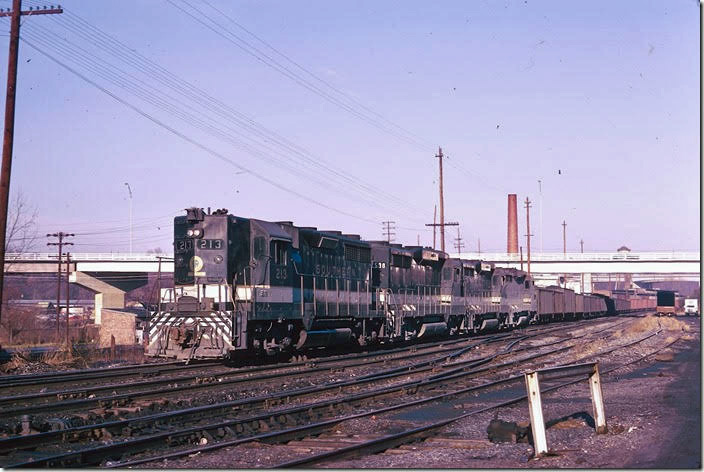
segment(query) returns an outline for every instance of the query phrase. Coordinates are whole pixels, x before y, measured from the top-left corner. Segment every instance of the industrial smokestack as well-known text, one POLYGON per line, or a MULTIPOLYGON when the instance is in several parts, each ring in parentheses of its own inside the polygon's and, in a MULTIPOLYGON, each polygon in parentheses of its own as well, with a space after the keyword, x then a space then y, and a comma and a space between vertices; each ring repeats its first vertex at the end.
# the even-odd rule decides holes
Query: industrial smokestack
POLYGON ((519 250, 518 247, 518 238, 517 215, 517 198, 516 194, 508 194, 508 220, 507 243, 507 253, 512 254, 517 254, 519 250))

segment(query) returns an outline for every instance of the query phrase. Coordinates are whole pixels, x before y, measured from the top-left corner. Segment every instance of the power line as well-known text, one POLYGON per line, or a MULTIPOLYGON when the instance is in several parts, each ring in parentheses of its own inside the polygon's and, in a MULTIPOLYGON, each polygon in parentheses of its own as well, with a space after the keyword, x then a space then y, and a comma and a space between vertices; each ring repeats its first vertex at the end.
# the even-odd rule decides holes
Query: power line
MULTIPOLYGON (((147 95, 142 91, 134 89, 134 80, 129 81, 121 80, 117 82, 119 87, 129 90, 133 94, 153 105, 159 107, 164 108, 171 113, 174 113, 174 108, 169 104, 164 102, 163 100, 159 101, 155 101, 154 96, 147 95)), ((182 112, 179 117, 188 121, 189 117, 191 120, 191 124, 202 129, 206 131, 210 131, 210 134, 214 134, 218 137, 231 141, 228 137, 223 135, 223 131, 219 129, 213 130, 213 126, 205 124, 200 120, 201 122, 196 121, 194 123, 192 115, 188 116, 189 115, 184 116, 182 112)), ((85 59, 81 58, 78 61, 82 66, 94 72, 99 74, 101 77, 114 83, 117 81, 115 77, 110 75, 115 73, 111 71, 107 73, 103 70, 98 70, 95 63, 86 63, 85 59)), ((39 37, 38 39, 35 35, 35 40, 42 41, 46 44, 50 41, 44 37, 39 37)), ((58 52, 64 56, 71 54, 71 51, 67 52, 66 48, 58 52)), ((245 150, 252 154, 258 155, 257 154, 254 150, 250 148, 246 148, 245 150)), ((56 48, 56 41, 52 40, 50 47, 56 48)), ((378 199, 372 199, 372 203, 378 202, 378 199)), ((153 89, 147 92, 149 93, 153 93, 156 91, 153 89)), ((68 41, 64 38, 58 38, 64 41, 68 41)), ((297 168, 291 169, 296 173, 297 168)), ((334 188, 339 192, 339 187, 334 188)), ((322 182, 322 185, 326 185, 326 182, 322 182)), ((71 57, 75 62, 76 58, 71 57)), ((279 160, 279 165, 283 162, 279 160)), ((99 57, 98 60, 103 61, 99 57)), ((259 152, 258 156, 262 156, 259 152)), ((75 44, 71 46, 76 47, 75 44)), ((242 144, 238 142, 237 144, 242 144)), ((72 52, 75 54, 75 51, 72 52)), ((34 33, 36 34, 36 30, 34 33)), ((81 49, 83 48, 77 47, 81 49)))
POLYGON ((460 254, 465 246, 463 240, 460 235, 460 228, 458 224, 457 229, 457 236, 455 240, 454 246, 458 254, 460 254))
MULTIPOLYGON (((373 115, 411 137, 414 137, 422 141, 426 141, 423 138, 393 122, 374 110, 366 106, 350 95, 336 87, 328 81, 315 74, 294 60, 248 29, 221 10, 217 8, 206 0, 200 0, 236 26, 248 34, 296 67, 311 77, 351 102, 373 115)), ((426 146, 432 148, 431 143, 426 146)))
POLYGON ((108 90, 40 48, 26 39, 22 38, 23 42, 36 51, 117 101, 157 125, 205 152, 240 170, 246 171, 250 173, 255 177, 279 189, 298 197, 315 205, 343 215, 370 223, 374 223, 374 220, 356 215, 326 204, 283 185, 259 173, 249 169, 233 161, 226 156, 206 146, 182 132, 170 126, 136 106, 108 90))
POLYGON ((366 115, 302 77, 294 71, 277 61, 224 26, 202 10, 186 2, 182 2, 197 13, 195 14, 187 11, 172 0, 165 0, 170 4, 213 32, 264 64, 329 102, 339 107, 380 130, 418 147, 423 150, 427 150, 425 146, 413 139, 391 129, 381 123, 377 120, 366 115))

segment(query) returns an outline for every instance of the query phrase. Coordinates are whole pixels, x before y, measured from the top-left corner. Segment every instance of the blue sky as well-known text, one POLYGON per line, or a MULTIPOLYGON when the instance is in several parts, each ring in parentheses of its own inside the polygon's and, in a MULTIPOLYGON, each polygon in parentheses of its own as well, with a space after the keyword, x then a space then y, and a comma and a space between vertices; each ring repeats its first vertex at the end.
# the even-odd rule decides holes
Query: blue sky
MULTIPOLYGON (((538 1, 229 1, 219 0, 65 1, 66 15, 23 17, 20 60, 12 186, 38 208, 41 234, 60 230, 77 232, 75 251, 127 251, 128 245, 127 181, 133 190, 134 249, 171 248, 172 218, 188 206, 228 208, 233 214, 357 233, 368 239, 381 239, 381 220, 396 220, 398 242, 431 244, 433 233, 423 226, 432 220, 437 197, 437 145, 449 156, 445 165, 446 220, 459 221, 466 248, 475 251, 479 237, 483 251, 506 250, 506 193, 517 193, 519 201, 532 199, 533 250, 540 248, 538 178, 543 182, 542 238, 544 251, 562 251, 562 221, 567 220, 568 250, 578 251, 580 237, 588 250, 614 250, 624 243, 635 250, 693 250, 699 248, 699 9, 696 0, 592 2, 538 1), (153 72, 133 68, 136 52, 209 97, 196 102, 158 82, 153 72), (121 103, 31 47, 30 43, 121 99, 121 103), (236 46, 239 37, 258 49, 258 59, 236 46), (193 18, 204 18, 194 7, 220 23, 208 28, 193 18), (107 50, 103 32, 125 44, 107 50), (222 116, 240 112, 249 128, 222 116), (181 138, 136 112, 135 108, 180 134, 181 138), (275 67, 265 65, 261 53, 277 61, 275 67), (263 127, 254 135, 250 119, 263 127), (271 142, 285 137, 286 148, 271 142), (247 151, 239 143, 249 138, 247 151), (194 127, 194 118, 207 128, 194 127), (91 54, 89 62, 77 54, 91 54)), ((520 244, 525 245, 525 211, 519 210, 520 244)), ((6 47, 1 47, 0 76, 6 76, 6 47)), ((451 228, 446 236, 448 248, 457 231, 451 228)))

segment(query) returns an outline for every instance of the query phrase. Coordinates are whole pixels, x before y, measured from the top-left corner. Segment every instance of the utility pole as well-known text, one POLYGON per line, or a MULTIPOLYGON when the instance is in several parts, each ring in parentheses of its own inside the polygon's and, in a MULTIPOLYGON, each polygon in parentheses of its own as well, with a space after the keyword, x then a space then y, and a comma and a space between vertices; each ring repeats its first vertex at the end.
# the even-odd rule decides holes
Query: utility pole
POLYGON ((530 267, 531 259, 531 252, 530 239, 532 235, 530 232, 530 212, 531 202, 527 196, 525 201, 526 215, 526 225, 527 231, 526 236, 527 244, 526 242, 527 248, 527 271, 530 276, 531 273, 531 265, 530 267))
POLYGON ((563 255, 566 255, 566 227, 567 225, 565 220, 564 219, 562 224, 563 228, 563 255))
MULTIPOLYGON (((61 284, 62 251, 63 245, 73 245, 73 243, 62 241, 66 237, 71 237, 76 236, 72 233, 57 232, 45 235, 48 237, 58 238, 58 242, 48 242, 46 246, 58 246, 58 260, 57 283, 57 295, 56 314, 57 318, 56 323, 57 344, 60 338, 59 329, 60 312, 61 302, 60 298, 61 284)), ((68 264, 67 266, 67 279, 68 277, 68 264)))
POLYGON ((125 182, 124 184, 126 185, 129 193, 129 252, 131 256, 132 254, 132 192, 129 183, 125 182))
POLYGON ((417 234, 417 246, 421 246, 420 239, 420 234, 417 234))
MULTIPOLYGON (((580 275, 580 279, 581 293, 584 293, 584 273, 582 270, 582 273, 580 275)), ((580 248, 582 255, 584 252, 584 243, 583 239, 580 239, 580 248)))
MULTIPOLYGON (((564 219, 562 224, 563 228, 563 255, 566 262, 566 222, 564 219)), ((566 272, 564 275, 564 287, 566 287, 567 279, 566 272)))
POLYGON ((69 323, 70 315, 70 279, 69 275, 70 271, 70 252, 67 252, 66 257, 67 274, 66 279, 66 324, 66 342, 67 350, 70 354, 70 333, 69 329, 70 327, 69 323))
POLYGON ((460 229, 458 225, 457 227, 457 238, 455 238, 455 242, 454 246, 457 250, 458 254, 458 257, 461 253, 461 252, 465 245, 462 241, 462 239, 460 235, 460 229))
POLYGON ((444 203, 443 180, 443 169, 442 162, 443 154, 440 146, 438 153, 435 157, 437 157, 439 162, 439 194, 440 216, 440 227, 441 249, 444 253, 445 249, 444 226, 445 225, 444 214, 444 203))
POLYGON ((542 182, 539 178, 538 182, 539 188, 539 231, 540 235, 539 239, 540 245, 540 252, 543 253, 543 225, 542 227, 543 219, 543 211, 542 188, 542 182))
POLYGON ((388 243, 391 243, 393 236, 395 236, 395 231, 394 233, 395 227, 395 221, 386 220, 388 221, 382 221, 383 228, 384 226, 383 233, 386 237, 388 243))
MULTIPOLYGON (((445 251, 444 246, 444 229, 442 229, 446 226, 459 226, 459 222, 448 222, 443 224, 442 221, 441 223, 437 223, 427 224, 425 226, 440 227, 441 237, 441 249, 443 252, 445 251)), ((435 244, 434 247, 435 249, 435 244)))
POLYGON ((480 238, 478 238, 478 254, 481 255, 481 247, 480 238))
POLYGON ((0 11, 0 17, 11 16, 8 62, 8 69, 5 108, 5 113, 1 168, 0 173, 0 260, 2 264, 0 272, 0 318, 1 320, 4 280, 4 270, 6 246, 7 215, 8 209, 11 169, 14 134, 15 108, 20 20, 21 15, 32 15, 55 14, 64 12, 61 8, 39 9, 21 10, 21 0, 13 0, 12 11, 0 11))

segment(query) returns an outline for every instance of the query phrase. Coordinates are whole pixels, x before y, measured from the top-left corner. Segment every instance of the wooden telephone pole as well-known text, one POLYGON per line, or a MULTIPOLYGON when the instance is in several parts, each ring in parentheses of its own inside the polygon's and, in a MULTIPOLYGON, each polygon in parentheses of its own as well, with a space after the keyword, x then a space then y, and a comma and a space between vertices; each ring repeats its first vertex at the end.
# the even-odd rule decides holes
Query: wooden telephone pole
POLYGON ((382 221, 383 229, 383 233, 386 238, 388 243, 390 244, 395 234, 394 229, 395 231, 395 221, 386 220, 388 221, 382 221))
POLYGON ((434 157, 438 158, 439 166, 439 194, 440 216, 440 229, 441 249, 444 253, 445 249, 445 241, 444 228, 445 224, 444 213, 444 202, 443 179, 443 168, 442 161, 443 155, 441 147, 439 147, 438 154, 434 157))
MULTIPOLYGON (((565 261, 566 259, 566 227, 567 225, 565 220, 564 219, 562 224, 563 228, 563 256, 565 256, 565 261)), ((564 287, 566 287, 567 280, 567 276, 565 272, 564 277, 564 287)))
POLYGON ((62 8, 38 9, 31 7, 29 11, 21 11, 21 0, 13 0, 12 11, 0 11, 0 17, 11 16, 8 64, 8 70, 5 109, 4 129, 2 155, 2 162, 0 170, 0 259, 2 266, 0 272, 0 320, 2 315, 2 307, 4 280, 4 270, 6 246, 6 231, 9 194, 14 132, 16 90, 20 21, 21 15, 38 15, 63 13, 62 8))
MULTIPOLYGON (((46 234, 47 237, 51 237, 58 238, 58 242, 48 242, 46 246, 58 246, 58 260, 57 283, 57 295, 56 314, 57 318, 56 323, 56 328, 57 344, 60 338, 60 330, 59 326, 61 301, 60 298, 61 286, 62 256, 63 258, 62 250, 63 246, 73 245, 73 243, 63 241, 65 237, 71 237, 76 236, 72 233, 57 232, 59 233, 46 234)), ((67 264, 67 279, 68 281, 69 268, 68 261, 67 264)))
MULTIPOLYGON (((446 223, 444 217, 444 204, 443 181, 443 171, 442 158, 444 157, 441 146, 439 147, 438 154, 434 157, 437 157, 439 161, 439 195, 440 217, 440 222, 436 224, 435 220, 432 224, 426 224, 426 226, 439 227, 440 229, 440 237, 441 251, 445 252, 445 226, 459 226, 457 222, 446 223)), ((434 248, 435 246, 435 240, 434 242, 434 248)))

